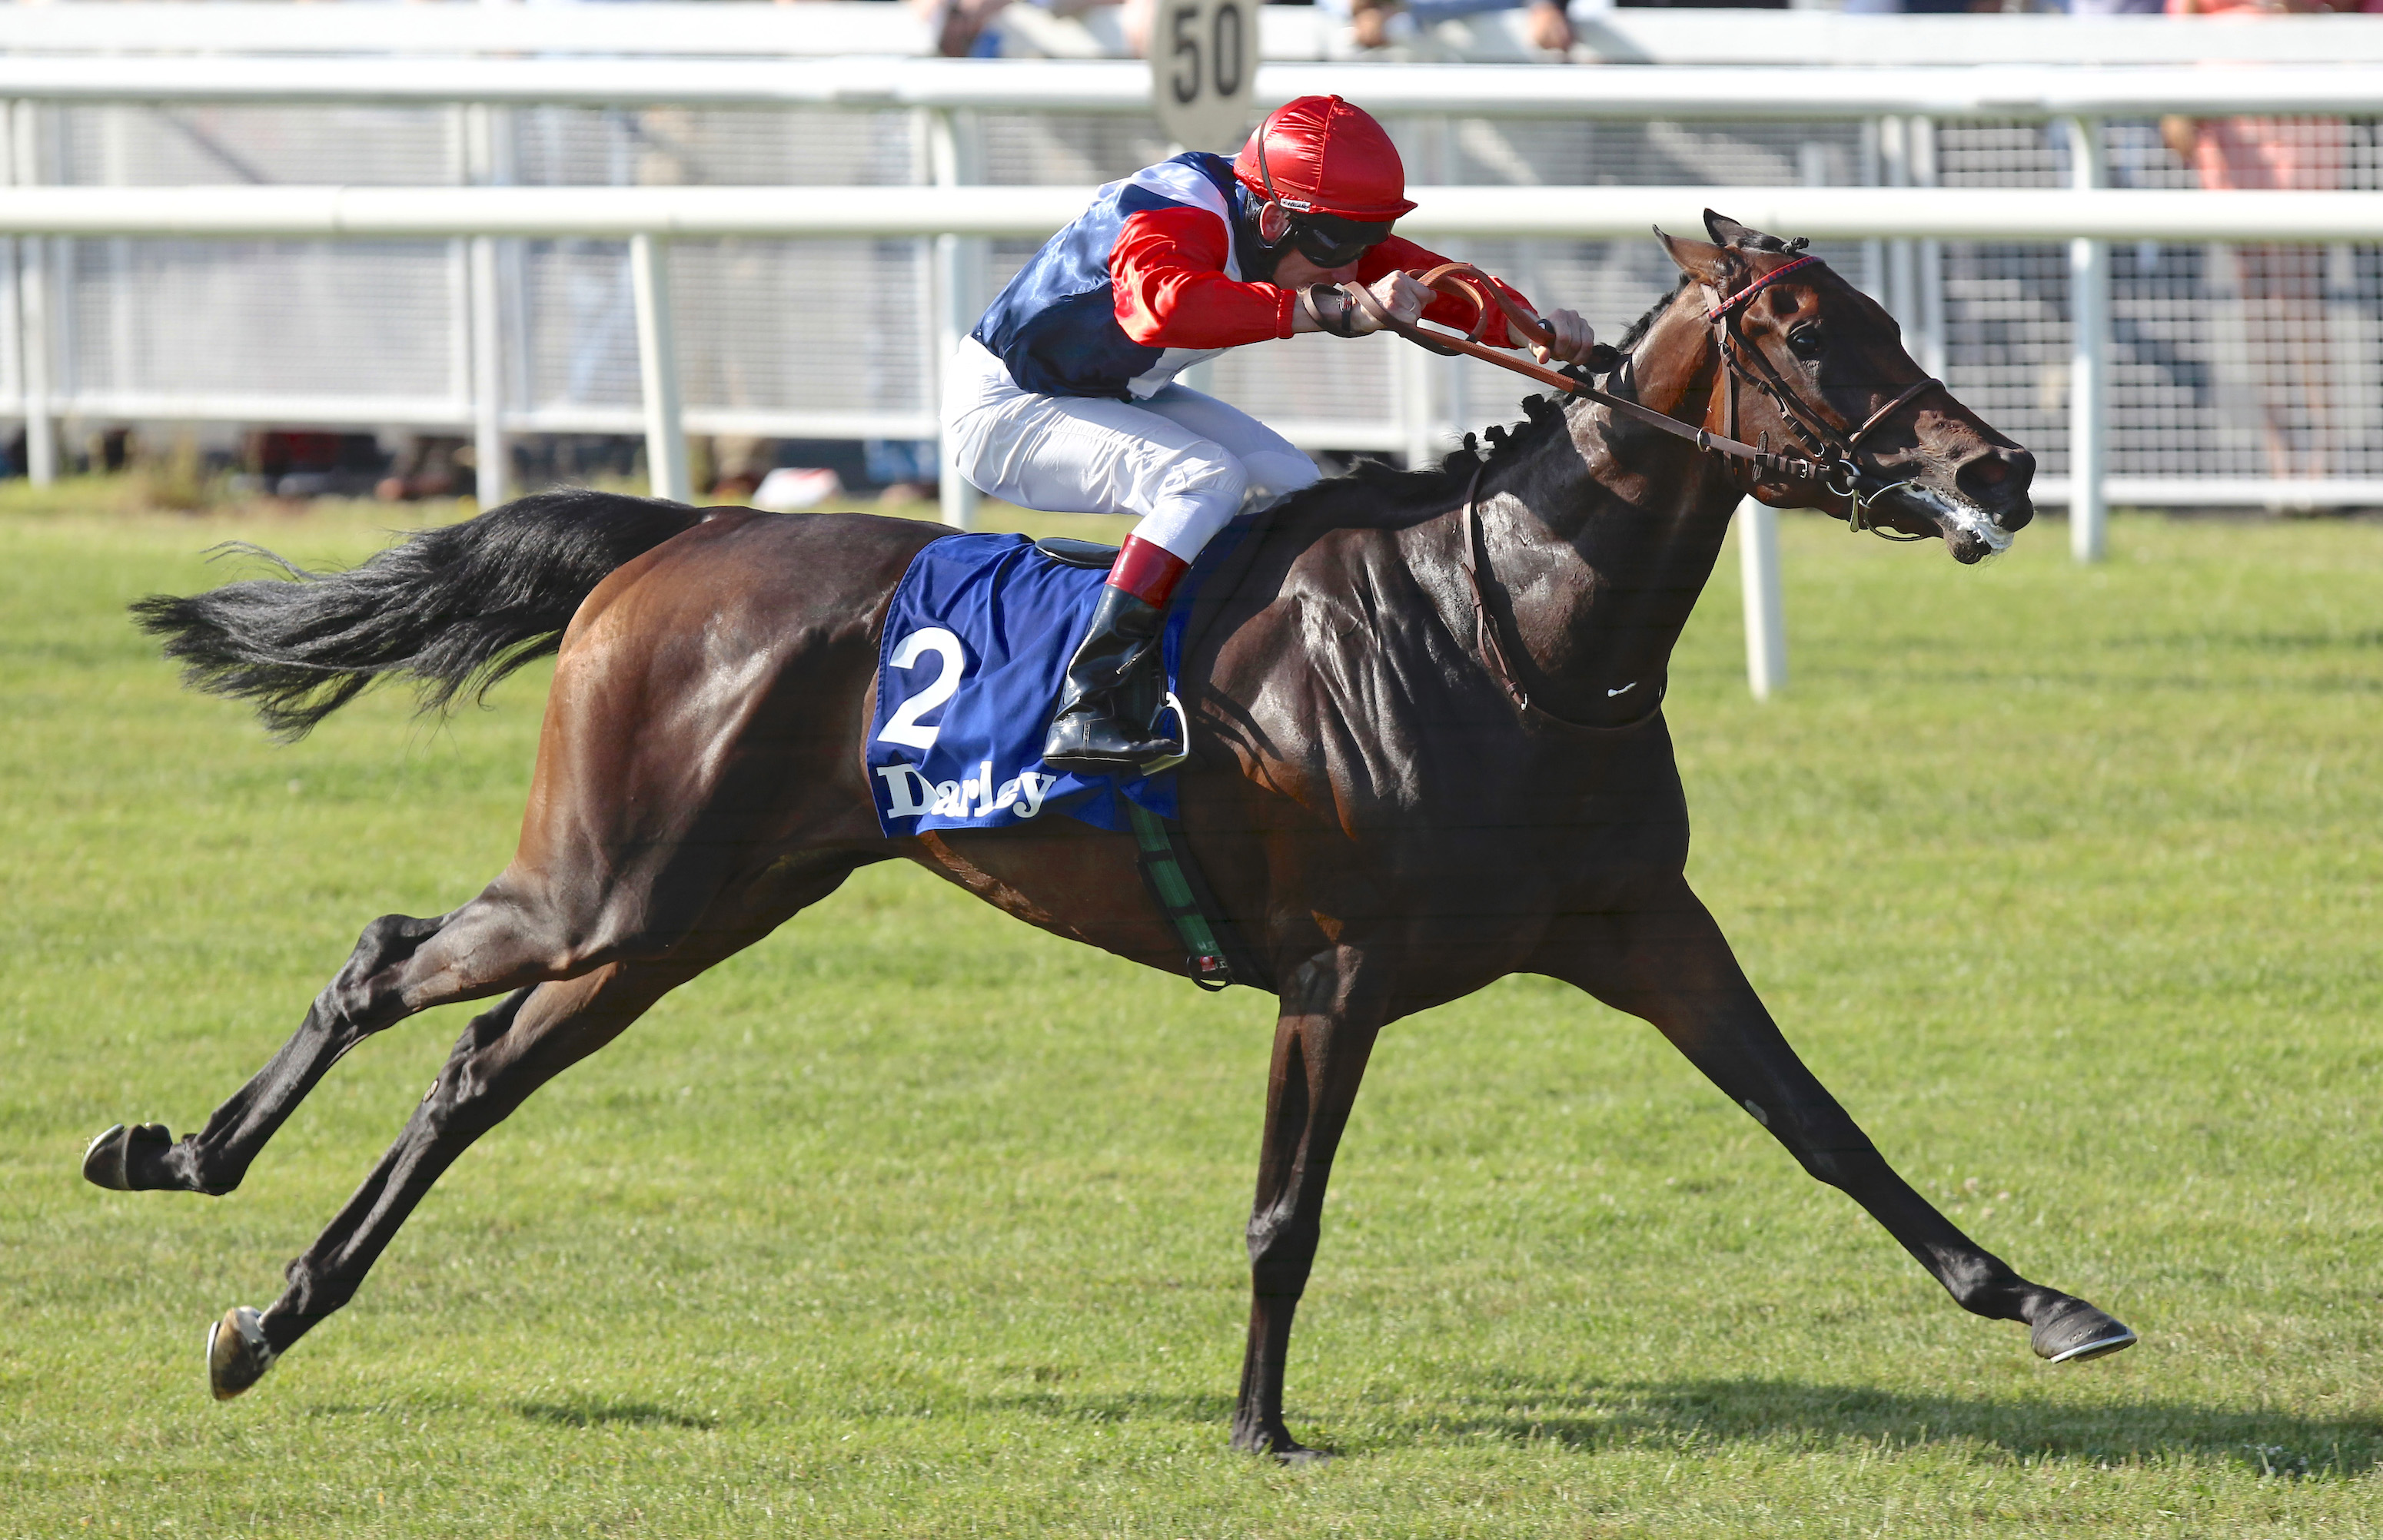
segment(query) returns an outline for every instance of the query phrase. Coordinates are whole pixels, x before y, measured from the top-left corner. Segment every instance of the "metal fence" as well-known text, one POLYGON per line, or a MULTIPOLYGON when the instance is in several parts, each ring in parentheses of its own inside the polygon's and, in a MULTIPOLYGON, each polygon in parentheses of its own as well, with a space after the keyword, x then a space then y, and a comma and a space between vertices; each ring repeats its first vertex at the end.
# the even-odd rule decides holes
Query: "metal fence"
MULTIPOLYGON (((470 430, 492 391, 505 434, 638 432, 643 419, 627 242, 603 240, 293 242, 44 238, 10 243, 29 296, 0 352, 0 414, 23 415, 29 377, 73 440, 108 423, 167 419, 470 430)), ((14 180, 48 185, 917 185, 927 201, 936 181, 1086 185, 1125 174, 1168 151, 1146 114, 779 108, 18 104, 9 119, 14 180)), ((2140 242, 2109 249, 2108 474, 2122 500, 2322 504, 2375 500, 2383 456, 2383 248, 2140 242)), ((2198 187, 2206 179, 2346 190, 2383 188, 2383 149, 2373 116, 2212 119, 2194 131, 2195 166, 2174 154, 2153 117, 2103 118, 2089 129, 2100 167, 2080 167, 2058 122, 1911 114, 1759 121, 1393 113, 1389 123, 1417 183, 1511 188, 1613 185, 2048 187, 2093 170, 2119 188, 2198 187)), ((675 252, 675 311, 689 428, 699 433, 909 442, 932 437, 935 371, 951 328, 938 323, 937 284, 986 297, 1026 258, 1031 240, 682 241, 675 252)), ((2073 348, 2071 253, 2060 241, 1822 241, 1822 254, 1889 304, 1924 363, 2040 457, 2056 499, 2068 470, 2073 348)), ((1316 449, 1425 454, 1513 408, 1512 384, 1488 370, 1389 347, 1303 339, 1221 359, 1206 383, 1316 449)), ((1467 240, 1450 243, 1545 302, 1569 302, 1611 332, 1668 288, 1671 267, 1649 240, 1467 240)))

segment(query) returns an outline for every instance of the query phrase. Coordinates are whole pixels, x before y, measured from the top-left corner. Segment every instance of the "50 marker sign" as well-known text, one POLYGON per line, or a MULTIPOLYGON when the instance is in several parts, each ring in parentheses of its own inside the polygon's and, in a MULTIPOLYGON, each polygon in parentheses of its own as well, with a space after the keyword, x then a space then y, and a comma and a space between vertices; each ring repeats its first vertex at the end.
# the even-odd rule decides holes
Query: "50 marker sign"
POLYGON ((1149 46, 1154 108, 1163 130, 1188 149, 1230 152, 1238 148, 1250 124, 1257 59, 1258 0, 1157 0, 1149 46))

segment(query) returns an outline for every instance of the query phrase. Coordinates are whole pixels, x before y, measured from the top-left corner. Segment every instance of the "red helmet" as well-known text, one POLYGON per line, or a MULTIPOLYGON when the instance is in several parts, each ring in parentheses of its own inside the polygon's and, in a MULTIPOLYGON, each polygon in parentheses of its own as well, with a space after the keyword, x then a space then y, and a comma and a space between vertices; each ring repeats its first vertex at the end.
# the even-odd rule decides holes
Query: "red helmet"
POLYGON ((1298 97, 1266 116, 1234 161, 1237 179, 1259 198, 1281 203, 1290 212, 1326 214, 1359 222, 1387 223, 1418 206, 1404 196, 1404 170, 1397 150, 1377 120, 1336 95, 1298 97))

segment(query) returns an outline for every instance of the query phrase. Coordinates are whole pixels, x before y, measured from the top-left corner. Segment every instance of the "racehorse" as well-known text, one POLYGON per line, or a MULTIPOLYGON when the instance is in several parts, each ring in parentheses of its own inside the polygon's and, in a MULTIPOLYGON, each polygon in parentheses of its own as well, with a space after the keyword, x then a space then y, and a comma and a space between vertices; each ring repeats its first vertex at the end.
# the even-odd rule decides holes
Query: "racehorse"
MULTIPOLYGON (((1288 1340, 1317 1245, 1327 1180, 1376 1036, 1389 1023, 1521 971, 1550 975, 1649 1021, 1814 1176, 1863 1205, 1969 1312, 2028 1324, 2038 1355, 2077 1361, 2130 1346, 2134 1334, 2086 1301, 2025 1279, 1959 1230, 1900 1177, 1788 1045, 1684 876, 1689 823, 1661 706, 1668 659, 1743 494, 1828 511, 1980 561, 2030 521, 2032 459, 1917 368, 1882 308, 1795 245, 1707 214, 1710 243, 1661 237, 1683 277, 1609 360, 1607 397, 1529 400, 1527 425, 1421 472, 1363 471, 1295 495, 1204 586, 1180 674, 1196 753, 1179 773, 1180 817, 1199 866, 1279 1003, 1249 1241, 1253 1299, 1231 1442, 1290 1460, 1310 1457, 1281 1419, 1288 1340), (1710 450, 1750 438, 1783 450, 1733 462, 1710 450)), ((934 527, 865 515, 779 516, 580 491, 541 494, 402 542, 350 572, 255 581, 135 607, 203 688, 255 700, 267 725, 294 736, 389 672, 426 681, 426 710, 559 648, 521 842, 513 860, 479 895, 442 917, 377 918, 285 1046, 192 1137, 118 1125, 93 1141, 83 1171, 104 1188, 229 1192, 296 1103, 348 1049, 412 1014, 453 1002, 503 996, 470 1024, 400 1137, 263 1312, 236 1306, 210 1335, 210 1385, 228 1398, 348 1299, 439 1173, 545 1081, 616 1037, 665 992, 759 939, 868 863, 906 857, 1031 924, 1168 972, 1187 969, 1174 933, 1142 892, 1133 840, 1068 820, 887 838, 863 770, 883 621, 895 586, 934 527)))

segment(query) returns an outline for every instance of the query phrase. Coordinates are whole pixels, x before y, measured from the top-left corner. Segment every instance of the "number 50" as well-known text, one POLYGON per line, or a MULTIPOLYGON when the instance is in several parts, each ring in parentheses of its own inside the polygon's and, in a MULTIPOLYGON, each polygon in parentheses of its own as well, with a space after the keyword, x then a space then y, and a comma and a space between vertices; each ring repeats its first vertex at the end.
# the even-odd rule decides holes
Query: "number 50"
POLYGON ((1256 0, 1157 0, 1149 51, 1153 111, 1168 138, 1185 148, 1231 152, 1248 129, 1258 48, 1256 0))
POLYGON ((1170 54, 1176 65, 1169 78, 1169 91, 1179 105, 1189 106, 1206 95, 1230 98, 1240 93, 1243 83, 1245 19, 1240 0, 1220 0, 1209 13, 1205 39, 1202 35, 1202 7, 1191 4, 1175 10, 1171 17, 1170 54))

